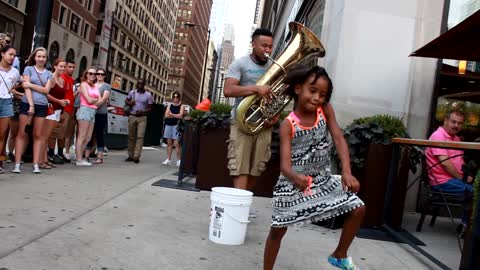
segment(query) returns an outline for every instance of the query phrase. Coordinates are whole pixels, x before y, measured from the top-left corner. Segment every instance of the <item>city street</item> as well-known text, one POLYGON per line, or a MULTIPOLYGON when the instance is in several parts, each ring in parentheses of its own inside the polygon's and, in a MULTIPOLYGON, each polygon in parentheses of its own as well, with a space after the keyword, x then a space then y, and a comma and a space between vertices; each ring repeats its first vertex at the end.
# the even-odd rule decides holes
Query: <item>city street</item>
MULTIPOLYGON (((28 165, 23 167, 24 171, 20 176, 9 173, 0 175, 0 270, 63 269, 108 269, 112 270, 143 269, 261 269, 263 257, 264 242, 267 235, 271 210, 269 198, 254 198, 254 209, 258 215, 249 226, 245 245, 239 246, 227 246, 215 244, 208 240, 209 212, 210 203, 209 192, 193 192, 150 186, 154 182, 162 178, 173 179, 176 168, 158 165, 165 157, 165 148, 145 148, 142 161, 138 164, 124 163, 125 151, 111 151, 103 165, 89 168, 67 165, 33 176, 28 165)), ((326 263, 326 257, 335 247, 340 230, 331 231, 317 226, 306 226, 291 229, 287 234, 278 258, 277 269, 334 269, 326 263)), ((361 239, 357 238, 354 242, 350 253, 363 269, 435 269, 406 246, 394 243, 361 239)), ((458 263, 452 261, 452 267, 458 263)))

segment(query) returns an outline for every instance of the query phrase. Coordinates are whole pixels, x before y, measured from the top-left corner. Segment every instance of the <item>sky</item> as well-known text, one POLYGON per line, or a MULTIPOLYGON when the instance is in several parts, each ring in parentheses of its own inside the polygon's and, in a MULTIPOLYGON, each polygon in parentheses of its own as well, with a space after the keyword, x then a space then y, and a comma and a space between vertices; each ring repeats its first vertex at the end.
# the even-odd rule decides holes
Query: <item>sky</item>
POLYGON ((253 25, 253 21, 255 12, 256 0, 214 0, 214 5, 216 5, 216 11, 212 11, 212 17, 215 14, 216 18, 211 18, 210 27, 212 31, 212 40, 214 41, 217 48, 221 45, 221 39, 223 34, 224 24, 232 24, 234 28, 235 44, 235 57, 237 58, 247 54, 250 46, 250 37, 253 25))

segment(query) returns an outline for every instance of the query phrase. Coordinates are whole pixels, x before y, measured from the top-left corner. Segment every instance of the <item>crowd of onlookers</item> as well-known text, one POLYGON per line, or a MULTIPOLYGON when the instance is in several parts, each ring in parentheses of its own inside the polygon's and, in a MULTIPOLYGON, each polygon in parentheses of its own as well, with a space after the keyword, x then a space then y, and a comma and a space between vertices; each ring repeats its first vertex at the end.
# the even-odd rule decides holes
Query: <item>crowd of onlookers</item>
MULTIPOLYGON (((70 163, 74 159, 77 166, 92 166, 92 164, 102 164, 105 150, 105 132, 107 127, 109 98, 112 88, 106 81, 106 71, 102 68, 88 67, 75 81, 73 77, 76 66, 72 59, 48 59, 48 51, 42 47, 35 48, 23 64, 20 60, 9 35, 0 32, 0 174, 5 171, 5 163, 13 163, 12 173, 21 173, 23 161, 33 162, 33 173, 40 173, 45 169, 51 169, 60 164, 70 163), (75 149, 75 153, 71 153, 69 149, 75 149)), ((138 79, 136 89, 129 91, 124 104, 129 107, 128 126, 128 157, 125 161, 140 162, 148 115, 152 109, 153 101, 152 95, 145 88, 145 80, 138 79)), ((172 165, 172 152, 176 150, 176 166, 180 165, 180 148, 177 128, 178 120, 184 116, 185 112, 179 91, 172 94, 173 102, 165 109, 164 138, 167 143, 167 158, 162 165, 172 165)))
POLYGON ((27 59, 21 72, 20 63, 15 48, 11 46, 11 37, 0 32, 0 173, 4 172, 4 162, 14 163, 12 173, 21 173, 23 161, 31 159, 34 173, 41 173, 43 169, 52 169, 58 165, 71 162, 72 154, 70 150, 74 142, 76 166, 89 166, 103 163, 105 144, 104 136, 107 123, 107 109, 111 86, 105 82, 106 73, 104 69, 91 67, 84 71, 77 80, 72 79, 76 66, 73 60, 60 58, 49 62, 47 49, 40 47, 35 49, 27 59), (52 64, 51 70, 47 69, 48 62, 52 64), (96 155, 91 154, 96 145, 96 155))

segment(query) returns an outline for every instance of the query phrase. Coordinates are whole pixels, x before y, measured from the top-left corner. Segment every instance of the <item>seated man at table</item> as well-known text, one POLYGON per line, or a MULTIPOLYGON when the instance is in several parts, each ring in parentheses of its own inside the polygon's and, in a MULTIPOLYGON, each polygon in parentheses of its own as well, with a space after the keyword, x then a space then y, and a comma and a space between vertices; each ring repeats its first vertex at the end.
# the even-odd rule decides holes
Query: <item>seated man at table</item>
MULTIPOLYGON (((427 165, 429 169, 428 173, 430 184, 432 191, 439 191, 452 194, 463 195, 471 195, 473 192, 472 181, 472 177, 468 177, 466 182, 463 181, 463 174, 462 167, 464 163, 463 156, 464 154, 462 150, 453 149, 431 148, 427 148, 425 152, 427 165)), ((461 141, 457 134, 461 129, 464 122, 464 113, 457 108, 448 112, 445 116, 443 124, 430 136, 429 140, 459 142, 461 141)), ((463 234, 467 220, 465 212, 461 225, 456 229, 462 236, 463 234)))

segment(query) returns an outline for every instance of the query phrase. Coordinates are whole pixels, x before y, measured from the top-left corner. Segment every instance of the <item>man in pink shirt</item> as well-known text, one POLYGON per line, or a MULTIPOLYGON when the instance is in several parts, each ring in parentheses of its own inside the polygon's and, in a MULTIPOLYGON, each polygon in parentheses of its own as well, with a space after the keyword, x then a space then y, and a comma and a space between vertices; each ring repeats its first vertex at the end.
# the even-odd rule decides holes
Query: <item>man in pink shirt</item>
MULTIPOLYGON (((472 178, 468 177, 467 182, 462 181, 463 175, 462 167, 464 163, 462 150, 434 148, 427 148, 425 152, 427 165, 429 169, 428 173, 431 187, 433 191, 441 191, 447 193, 462 195, 466 193, 473 193, 473 188, 471 184, 472 178)), ((459 137, 456 135, 461 129, 464 122, 464 114, 459 110, 452 110, 447 113, 444 119, 443 127, 441 126, 430 136, 429 140, 440 141, 461 141, 459 137)), ((461 223, 466 224, 466 217, 464 217, 461 223)))

